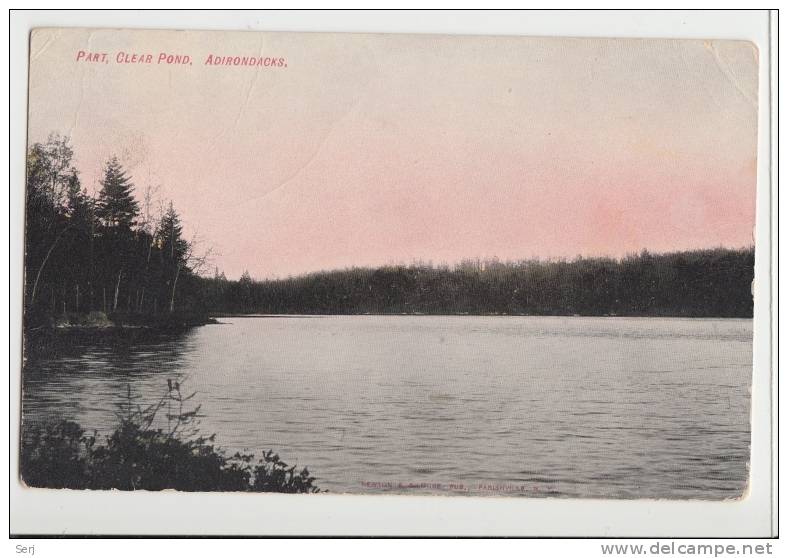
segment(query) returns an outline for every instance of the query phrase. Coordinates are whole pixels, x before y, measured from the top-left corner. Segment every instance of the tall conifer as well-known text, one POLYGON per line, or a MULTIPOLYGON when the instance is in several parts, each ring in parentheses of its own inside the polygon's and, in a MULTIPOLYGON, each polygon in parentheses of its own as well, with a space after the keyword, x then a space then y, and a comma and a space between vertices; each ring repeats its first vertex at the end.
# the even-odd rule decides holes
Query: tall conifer
POLYGON ((101 187, 98 200, 97 215, 104 225, 111 228, 121 228, 130 230, 136 223, 136 219, 139 214, 139 205, 133 195, 134 186, 116 157, 112 157, 106 164, 103 178, 100 183, 101 187))

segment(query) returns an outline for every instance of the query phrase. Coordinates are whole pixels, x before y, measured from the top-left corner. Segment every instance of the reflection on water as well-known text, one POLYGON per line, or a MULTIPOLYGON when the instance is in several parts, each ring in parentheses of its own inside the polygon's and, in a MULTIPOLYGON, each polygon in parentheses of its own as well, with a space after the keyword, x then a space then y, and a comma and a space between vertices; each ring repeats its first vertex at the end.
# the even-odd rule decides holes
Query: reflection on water
POLYGON ((182 376, 181 366, 194 351, 193 331, 186 334, 156 334, 133 343, 114 343, 106 338, 91 339, 84 335, 72 335, 68 337, 68 346, 63 341, 56 358, 38 358, 33 354, 28 360, 23 378, 23 427, 26 431, 32 425, 63 419, 75 420, 85 427, 105 432, 114 429, 118 405, 126 401, 128 386, 145 401, 161 398, 167 378, 178 378, 182 376))
POLYGON ((61 416, 106 433, 114 427, 116 404, 124 398, 128 384, 146 403, 159 399, 168 377, 185 381, 203 407, 202 431, 217 434, 217 443, 231 451, 276 449, 284 459, 310 466, 320 487, 335 492, 408 492, 458 494, 595 497, 722 498, 739 497, 747 484, 750 436, 749 410, 752 352, 752 321, 642 318, 337 316, 304 318, 227 318, 224 325, 200 327, 180 335, 159 336, 123 344, 80 340, 63 356, 29 359, 24 376, 23 428, 61 416))

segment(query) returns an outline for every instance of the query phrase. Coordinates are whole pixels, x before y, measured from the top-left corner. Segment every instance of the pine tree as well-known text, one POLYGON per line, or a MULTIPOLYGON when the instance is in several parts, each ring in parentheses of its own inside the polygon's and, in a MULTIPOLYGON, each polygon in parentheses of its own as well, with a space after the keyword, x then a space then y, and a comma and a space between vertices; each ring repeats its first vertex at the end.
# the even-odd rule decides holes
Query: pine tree
POLYGON ((72 223, 76 220, 80 220, 88 221, 91 210, 91 201, 86 191, 82 189, 77 170, 72 169, 67 182, 67 190, 66 207, 69 218, 72 223))
POLYGON ((170 286, 169 300, 169 311, 174 313, 176 289, 179 277, 184 270, 188 271, 187 264, 189 243, 182 238, 182 227, 180 219, 171 201, 167 210, 162 217, 158 229, 156 242, 162 256, 167 284, 170 286))
POLYGON ((139 205, 133 196, 134 187, 116 157, 112 157, 106 164, 104 177, 100 183, 102 187, 99 195, 97 211, 97 215, 104 225, 111 228, 120 228, 130 230, 136 223, 136 219, 139 214, 139 205))
POLYGON ((111 308, 113 312, 118 311, 121 283, 124 277, 128 278, 133 268, 132 264, 134 257, 132 228, 136 225, 136 218, 139 213, 139 206, 133 195, 133 185, 116 157, 112 157, 106 164, 96 209, 96 215, 106 230, 104 245, 107 252, 103 255, 108 259, 106 269, 113 267, 112 278, 114 285, 111 308))
POLYGON ((182 238, 182 227, 179 215, 176 212, 171 201, 166 211, 162 217, 157 230, 157 243, 166 261, 172 264, 182 263, 188 251, 188 242, 182 238))

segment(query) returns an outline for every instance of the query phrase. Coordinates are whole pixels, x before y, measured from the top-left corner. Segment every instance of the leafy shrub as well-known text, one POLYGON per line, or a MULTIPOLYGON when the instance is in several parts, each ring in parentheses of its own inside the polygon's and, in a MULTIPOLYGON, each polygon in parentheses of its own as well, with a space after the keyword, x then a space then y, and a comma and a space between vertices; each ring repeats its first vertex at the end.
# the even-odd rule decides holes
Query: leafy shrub
POLYGON ((238 491, 304 493, 320 492, 306 467, 297 472, 270 449, 256 461, 253 454, 235 454, 229 458, 213 444, 214 436, 201 436, 195 426, 200 407, 185 412, 182 405, 195 395, 182 396, 179 383, 168 381, 168 390, 159 402, 144 409, 135 404, 129 388, 127 400, 118 413, 119 425, 102 446, 96 444, 97 434, 88 435, 77 423, 65 420, 42 428, 35 428, 23 443, 21 466, 23 480, 31 487, 90 489, 210 491, 238 491), (158 415, 166 407, 171 408, 175 402, 178 411, 165 413, 168 428, 152 427, 158 415))

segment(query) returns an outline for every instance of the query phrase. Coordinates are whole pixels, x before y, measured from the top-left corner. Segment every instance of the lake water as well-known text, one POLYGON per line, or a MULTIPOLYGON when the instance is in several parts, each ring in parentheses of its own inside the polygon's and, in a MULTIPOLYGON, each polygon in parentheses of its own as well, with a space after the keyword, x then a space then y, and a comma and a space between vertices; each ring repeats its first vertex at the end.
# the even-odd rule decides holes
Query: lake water
POLYGON ((125 396, 128 384, 145 401, 157 401, 166 390, 166 378, 179 379, 202 406, 201 429, 230 452, 275 450, 286 462, 309 466, 319 487, 334 492, 374 493, 378 492, 578 497, 722 499, 740 497, 748 482, 750 393, 752 362, 752 320, 722 319, 527 317, 328 316, 221 318, 222 323, 120 347, 82 341, 65 357, 29 360, 24 377, 23 418, 25 428, 59 417, 75 420, 88 429, 107 433, 114 427, 116 406, 125 396))

